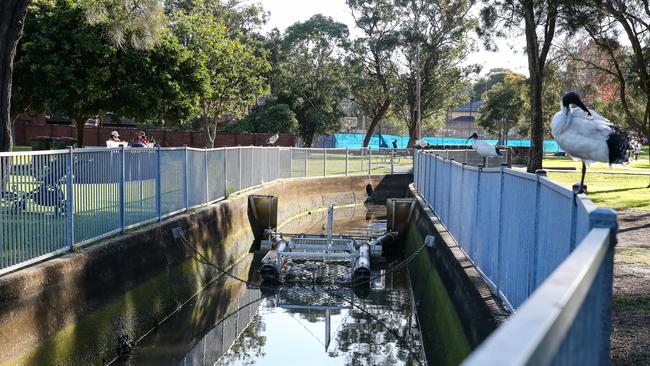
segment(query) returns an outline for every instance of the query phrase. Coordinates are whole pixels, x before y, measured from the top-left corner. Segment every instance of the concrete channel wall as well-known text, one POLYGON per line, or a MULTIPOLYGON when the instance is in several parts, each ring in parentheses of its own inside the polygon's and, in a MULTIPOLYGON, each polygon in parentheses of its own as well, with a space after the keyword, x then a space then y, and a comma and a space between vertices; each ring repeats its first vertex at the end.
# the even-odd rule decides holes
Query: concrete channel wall
POLYGON ((368 198, 367 185, 373 186, 373 199, 381 201, 388 197, 405 197, 412 175, 395 175, 357 176, 279 180, 252 191, 234 195, 225 200, 198 210, 179 215, 67 255, 0 277, 0 365, 62 364, 69 365, 104 364, 132 347, 134 343, 216 277, 215 269, 193 259, 191 249, 172 237, 171 228, 182 226, 188 239, 213 263, 226 267, 234 264, 252 250, 252 239, 247 210, 247 194, 273 194, 279 198, 278 221, 282 222, 297 214, 333 203, 339 205, 365 202, 368 198))
POLYGON ((443 314, 428 314, 424 311, 417 311, 422 328, 433 327, 440 330, 428 329, 431 335, 444 334, 438 339, 428 339, 427 332, 422 332, 428 361, 437 364, 459 364, 465 357, 491 334, 509 315, 508 310, 494 294, 451 235, 415 189, 413 185, 409 185, 409 195, 416 200, 407 239, 407 254, 423 245, 425 236, 430 235, 434 238, 433 246, 425 247, 414 265, 416 274, 410 274, 413 278, 413 290, 416 297, 431 304, 426 307, 443 314), (446 294, 432 294, 428 296, 419 292, 446 291, 446 294))

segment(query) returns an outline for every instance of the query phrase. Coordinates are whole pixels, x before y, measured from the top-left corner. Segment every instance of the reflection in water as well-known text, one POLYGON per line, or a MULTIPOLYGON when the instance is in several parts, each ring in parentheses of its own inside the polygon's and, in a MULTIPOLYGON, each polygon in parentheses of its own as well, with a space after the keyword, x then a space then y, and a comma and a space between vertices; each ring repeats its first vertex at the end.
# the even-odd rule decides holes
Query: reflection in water
MULTIPOLYGON (((233 279, 223 277, 205 289, 193 300, 151 334, 129 355, 118 362, 130 365, 293 365, 297 364, 322 365, 412 365, 425 364, 423 352, 407 272, 395 271, 376 279, 366 289, 280 287, 259 289, 251 288, 233 279)), ((367 209, 363 207, 347 208, 336 211, 335 232, 346 235, 377 235, 383 233, 385 226, 385 208, 381 206, 367 209)), ((320 233, 323 219, 318 212, 300 219, 286 228, 320 233)), ((253 259, 249 257, 231 271, 234 275, 260 282, 254 269, 258 268, 260 258, 253 259)))
POLYGON ((281 287, 265 290, 259 311, 239 338, 216 365, 272 365, 295 364, 308 360, 310 365, 411 365, 424 364, 424 358, 406 274, 397 272, 386 275, 386 280, 379 280, 372 284, 369 291, 354 291, 350 289, 281 287))

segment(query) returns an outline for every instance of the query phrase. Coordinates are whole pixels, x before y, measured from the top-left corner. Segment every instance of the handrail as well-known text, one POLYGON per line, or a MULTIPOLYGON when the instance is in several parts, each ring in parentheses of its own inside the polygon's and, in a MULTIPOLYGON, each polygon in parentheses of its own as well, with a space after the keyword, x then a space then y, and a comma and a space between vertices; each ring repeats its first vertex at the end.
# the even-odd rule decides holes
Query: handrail
POLYGON ((0 153, 0 275, 132 228, 150 223, 189 209, 211 204, 232 194, 256 187, 264 183, 279 179, 406 172, 411 166, 409 159, 403 160, 390 149, 381 154, 365 149, 301 149, 289 147, 244 146, 209 149, 200 149, 183 146, 170 148, 131 148, 122 146, 113 148, 94 147, 90 148, 0 153))
POLYGON ((596 228, 591 230, 581 243, 569 256, 519 308, 516 314, 512 316, 500 327, 463 362, 462 366, 504 365, 545 365, 550 364, 574 321, 594 281, 608 250, 610 249, 610 228, 596 228))
POLYGON ((426 152, 417 152, 414 156, 414 182, 419 193, 451 235, 455 237, 459 246, 494 292, 515 314, 466 360, 465 365, 543 365, 551 363, 568 364, 608 364, 613 252, 617 231, 616 214, 612 209, 597 208, 584 194, 574 195, 572 191, 545 178, 544 173, 532 174, 513 170, 509 168, 476 169, 426 152), (462 220, 475 224, 462 225, 462 220))

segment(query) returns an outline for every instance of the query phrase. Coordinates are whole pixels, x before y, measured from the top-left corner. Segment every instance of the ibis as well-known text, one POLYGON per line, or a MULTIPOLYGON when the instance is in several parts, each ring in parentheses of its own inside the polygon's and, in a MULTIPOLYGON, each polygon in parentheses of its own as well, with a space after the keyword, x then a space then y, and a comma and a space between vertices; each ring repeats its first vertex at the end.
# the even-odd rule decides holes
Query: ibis
POLYGON ((572 158, 582 161, 582 174, 579 188, 576 193, 586 193, 584 186, 584 180, 586 172, 586 165, 595 162, 603 162, 611 164, 623 164, 629 162, 629 152, 632 148, 628 134, 624 129, 612 124, 604 117, 586 107, 576 92, 569 92, 563 96, 561 110, 553 116, 551 126, 551 132, 561 148, 572 158))
POLYGON ((419 139, 414 142, 414 147, 422 149, 428 148, 430 145, 427 141, 422 139, 419 139))
POLYGON ((501 156, 502 154, 498 148, 484 141, 479 141, 477 133, 473 133, 465 142, 466 144, 469 140, 473 140, 471 145, 474 151, 483 157, 483 166, 486 166, 486 161, 487 157, 492 157, 501 156))
POLYGON ((267 139, 266 143, 270 145, 272 145, 276 143, 279 138, 279 133, 277 133, 267 139))

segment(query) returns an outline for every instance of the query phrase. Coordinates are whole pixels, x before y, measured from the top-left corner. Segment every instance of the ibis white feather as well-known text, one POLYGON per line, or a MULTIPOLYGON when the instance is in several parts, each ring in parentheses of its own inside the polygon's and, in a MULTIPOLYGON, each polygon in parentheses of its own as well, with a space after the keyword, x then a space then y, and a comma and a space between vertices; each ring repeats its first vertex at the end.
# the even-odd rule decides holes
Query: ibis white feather
POLYGON ((570 156, 581 160, 588 164, 594 162, 609 162, 609 151, 607 140, 613 131, 611 123, 604 117, 590 109, 591 116, 578 107, 570 107, 555 114, 552 120, 551 127, 552 134, 562 149, 570 156))
POLYGON ((473 150, 477 152, 481 156, 484 158, 483 164, 486 165, 486 157, 494 157, 502 155, 498 148, 484 141, 478 141, 478 135, 474 132, 466 141, 472 140, 472 145, 473 150))
POLYGON ((593 162, 603 162, 613 164, 627 163, 629 159, 630 140, 626 131, 612 124, 606 118, 587 108, 576 93, 570 92, 563 96, 561 110, 554 115, 551 124, 551 132, 562 149, 571 157, 582 160, 582 175, 578 193, 585 193, 584 179, 586 172, 586 164, 593 162))
POLYGON ((274 144, 279 139, 279 135, 280 134, 276 133, 267 140, 267 144, 274 144))
POLYGON ((479 155, 486 157, 492 157, 499 156, 499 152, 498 152, 496 147, 484 141, 473 140, 472 147, 479 155))

